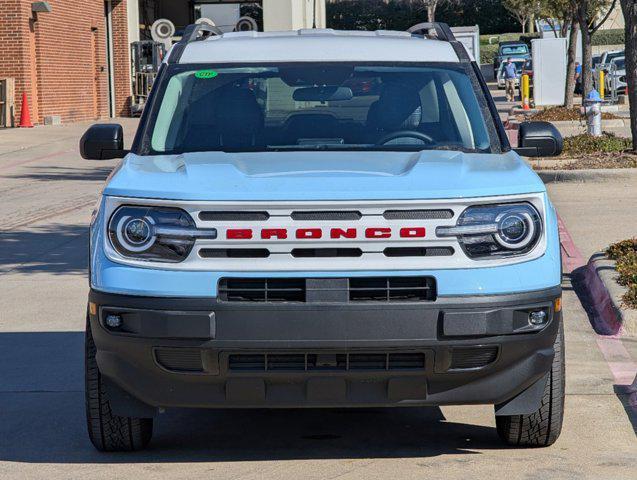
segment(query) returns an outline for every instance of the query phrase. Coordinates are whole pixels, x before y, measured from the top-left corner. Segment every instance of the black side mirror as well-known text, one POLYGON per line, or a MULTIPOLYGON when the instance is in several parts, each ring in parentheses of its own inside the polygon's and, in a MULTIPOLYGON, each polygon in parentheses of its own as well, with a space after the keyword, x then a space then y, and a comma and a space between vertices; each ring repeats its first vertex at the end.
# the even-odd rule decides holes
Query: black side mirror
POLYGON ((129 152, 123 149, 124 141, 123 127, 118 124, 95 124, 85 132, 80 141, 80 153, 83 159, 98 160, 122 158, 129 152))
POLYGON ((561 155, 563 148, 563 139, 557 128, 549 122, 541 122, 525 122, 520 124, 518 138, 518 148, 514 149, 519 155, 529 157, 549 157, 561 155))

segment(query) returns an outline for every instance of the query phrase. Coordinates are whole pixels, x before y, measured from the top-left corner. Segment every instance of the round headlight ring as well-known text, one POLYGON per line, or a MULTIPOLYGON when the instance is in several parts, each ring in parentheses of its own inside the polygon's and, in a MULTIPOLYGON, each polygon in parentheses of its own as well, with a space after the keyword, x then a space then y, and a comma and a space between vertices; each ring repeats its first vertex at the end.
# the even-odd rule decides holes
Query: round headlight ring
POLYGON ((529 213, 522 211, 507 211, 500 214, 495 218, 498 226, 498 231, 494 236, 497 243, 503 247, 512 250, 520 250, 525 248, 532 242, 536 235, 537 228, 533 219, 529 213), (516 235, 511 233, 517 230, 521 232, 516 235))
POLYGON ((154 226, 156 222, 149 216, 140 217, 132 216, 124 216, 119 221, 115 230, 118 241, 122 247, 131 252, 136 253, 143 252, 152 247, 156 240, 155 230, 154 226))

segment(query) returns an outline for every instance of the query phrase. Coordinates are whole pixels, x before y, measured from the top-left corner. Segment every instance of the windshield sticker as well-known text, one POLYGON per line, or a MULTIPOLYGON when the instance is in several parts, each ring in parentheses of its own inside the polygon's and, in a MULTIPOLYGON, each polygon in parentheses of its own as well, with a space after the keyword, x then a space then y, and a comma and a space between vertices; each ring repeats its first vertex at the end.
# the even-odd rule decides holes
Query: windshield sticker
POLYGON ((214 78, 218 76, 218 72, 213 70, 200 70, 195 73, 195 77, 199 79, 209 79, 214 78))

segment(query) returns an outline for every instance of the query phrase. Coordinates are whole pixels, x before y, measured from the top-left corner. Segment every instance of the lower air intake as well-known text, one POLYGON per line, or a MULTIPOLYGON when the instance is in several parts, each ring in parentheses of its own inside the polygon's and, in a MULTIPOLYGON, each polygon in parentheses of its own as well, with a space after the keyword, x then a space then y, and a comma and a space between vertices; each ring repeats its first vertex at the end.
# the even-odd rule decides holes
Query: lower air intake
POLYGON ((163 367, 168 370, 178 372, 187 372, 191 373, 196 372, 203 372, 203 366, 200 349, 190 348, 157 348, 155 351, 155 357, 157 362, 163 367))
POLYGON ((450 370, 475 369, 484 367, 492 363, 496 360, 498 353, 498 346, 487 346, 485 347, 457 347, 452 349, 452 357, 450 370))

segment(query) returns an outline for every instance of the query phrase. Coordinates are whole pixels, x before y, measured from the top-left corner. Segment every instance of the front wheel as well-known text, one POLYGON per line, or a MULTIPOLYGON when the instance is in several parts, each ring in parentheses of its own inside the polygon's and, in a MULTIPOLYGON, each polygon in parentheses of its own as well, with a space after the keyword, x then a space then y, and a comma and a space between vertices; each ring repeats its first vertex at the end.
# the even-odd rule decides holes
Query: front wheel
POLYGON ((552 445, 560 435, 563 421, 565 386, 565 364, 564 341, 563 322, 560 322, 559 330, 554 346, 555 354, 550 373, 544 392, 540 408, 536 412, 526 415, 496 416, 496 425, 498 434, 503 441, 511 446, 530 447, 543 447, 552 445))
POLYGON ((143 449, 149 443, 152 436, 153 418, 144 418, 124 417, 113 414, 108 397, 108 393, 95 359, 96 349, 92 336, 90 323, 87 317, 85 343, 85 401, 88 433, 91 441, 97 450, 110 452, 121 451, 133 451, 143 449))

